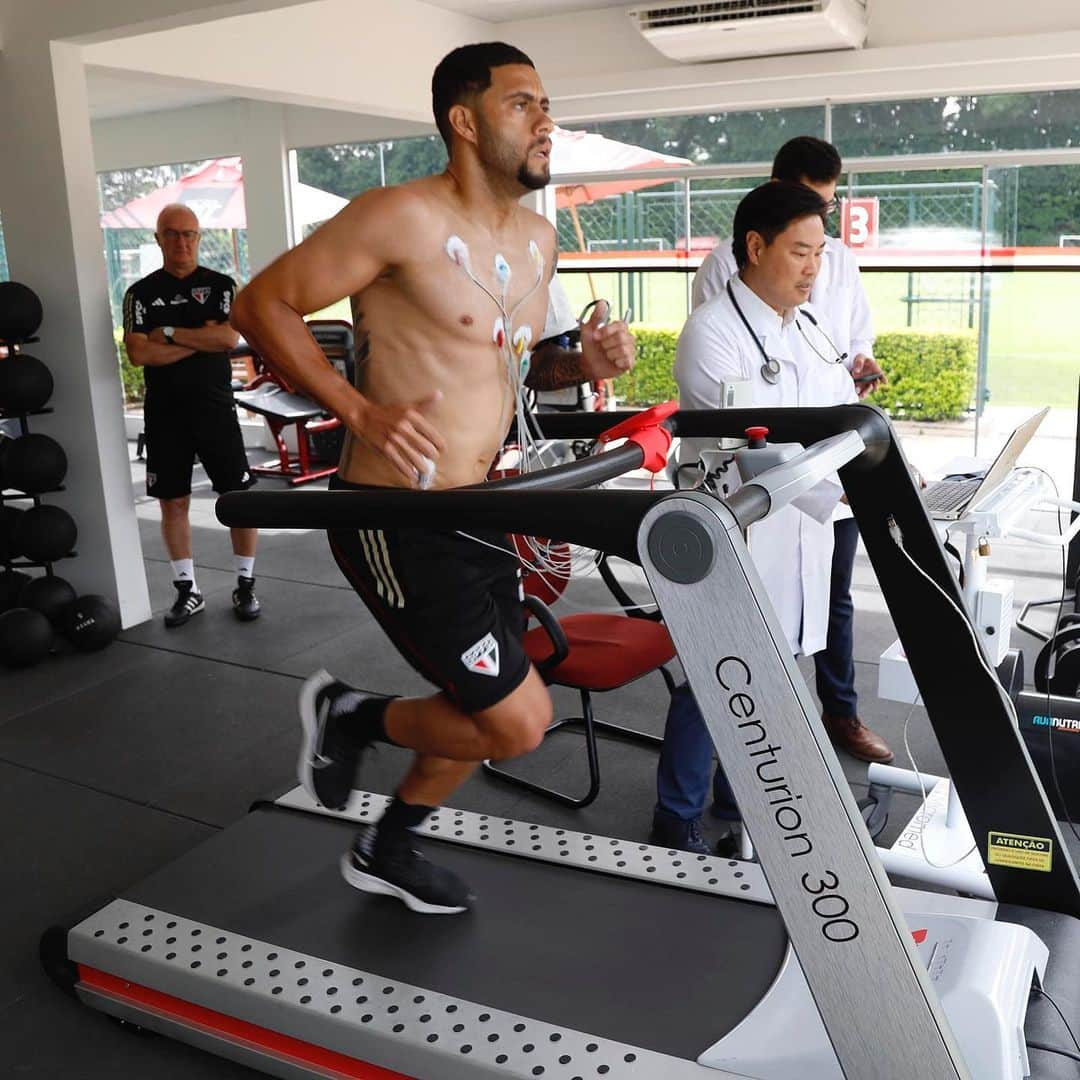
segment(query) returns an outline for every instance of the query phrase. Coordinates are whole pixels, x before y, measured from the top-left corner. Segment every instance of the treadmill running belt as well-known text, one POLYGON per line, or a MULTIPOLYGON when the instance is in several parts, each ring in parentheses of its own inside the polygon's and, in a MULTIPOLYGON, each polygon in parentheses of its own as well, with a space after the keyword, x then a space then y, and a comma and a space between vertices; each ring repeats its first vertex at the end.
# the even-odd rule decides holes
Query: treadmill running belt
POLYGON ((464 876, 478 897, 473 911, 452 917, 411 914, 398 900, 359 893, 343 882, 337 866, 355 831, 352 823, 265 806, 124 893, 122 898, 293 950, 539 1020, 691 1060, 738 1023, 770 987, 783 959, 788 940, 775 908, 424 839, 419 843, 431 858, 464 876))

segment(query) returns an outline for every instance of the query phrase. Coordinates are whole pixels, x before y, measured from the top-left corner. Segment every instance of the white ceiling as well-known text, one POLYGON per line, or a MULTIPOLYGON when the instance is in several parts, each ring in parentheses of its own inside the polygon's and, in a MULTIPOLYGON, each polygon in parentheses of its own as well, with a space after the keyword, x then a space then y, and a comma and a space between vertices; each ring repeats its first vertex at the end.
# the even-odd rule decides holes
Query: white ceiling
POLYGON ((496 23, 576 11, 595 10, 614 7, 628 9, 631 5, 629 0, 624 4, 614 4, 609 0, 424 0, 432 6, 496 23))
POLYGON ((210 103, 226 99, 226 95, 211 87, 168 79, 115 71, 100 67, 86 66, 87 84, 91 119, 96 120, 210 103))

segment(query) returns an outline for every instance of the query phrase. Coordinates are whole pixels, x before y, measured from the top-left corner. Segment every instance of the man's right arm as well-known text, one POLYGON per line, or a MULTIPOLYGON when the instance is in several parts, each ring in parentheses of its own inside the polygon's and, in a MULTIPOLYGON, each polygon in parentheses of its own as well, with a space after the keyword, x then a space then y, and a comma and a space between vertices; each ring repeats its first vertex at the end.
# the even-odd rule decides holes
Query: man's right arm
POLYGON ((232 307, 231 323, 271 368, 341 419, 350 430, 388 458, 411 483, 439 456, 443 442, 421 410, 427 402, 405 407, 379 407, 359 393, 326 359, 304 322, 302 317, 363 290, 381 274, 401 264, 410 249, 412 237, 423 235, 429 225, 425 208, 415 195, 401 188, 382 188, 361 195, 305 241, 280 257, 239 293, 232 307))

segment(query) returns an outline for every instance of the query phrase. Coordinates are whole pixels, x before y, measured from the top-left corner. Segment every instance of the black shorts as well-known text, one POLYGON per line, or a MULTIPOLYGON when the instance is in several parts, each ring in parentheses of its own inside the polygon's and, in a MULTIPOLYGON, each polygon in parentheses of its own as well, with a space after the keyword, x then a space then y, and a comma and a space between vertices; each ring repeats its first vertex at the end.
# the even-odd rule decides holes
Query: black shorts
MULTIPOLYGON (((526 622, 518 559, 506 534, 491 530, 468 530, 472 539, 455 532, 410 527, 375 530, 334 529, 328 532, 331 550, 342 571, 396 647, 415 670, 446 693, 459 708, 470 714, 498 704, 522 683, 531 667, 521 641, 526 622)), ((374 490, 335 478, 329 484, 335 490, 374 490)))
POLYGON ((197 454, 218 494, 248 488, 256 481, 250 470, 235 409, 231 406, 213 405, 205 408, 193 407, 189 410, 168 410, 148 409, 145 414, 146 456, 146 489, 148 495, 161 499, 179 498, 190 494, 194 462, 197 454))

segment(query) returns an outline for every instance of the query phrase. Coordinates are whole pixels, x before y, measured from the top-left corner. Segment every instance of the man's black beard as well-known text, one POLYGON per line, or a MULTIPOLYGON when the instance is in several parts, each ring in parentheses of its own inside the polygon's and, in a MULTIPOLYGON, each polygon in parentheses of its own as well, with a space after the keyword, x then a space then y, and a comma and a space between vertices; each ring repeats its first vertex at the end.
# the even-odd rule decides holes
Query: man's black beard
POLYGON ((522 163, 517 174, 517 181, 525 188, 532 191, 543 189, 550 183, 550 170, 546 169, 540 173, 530 172, 527 161, 522 163))

